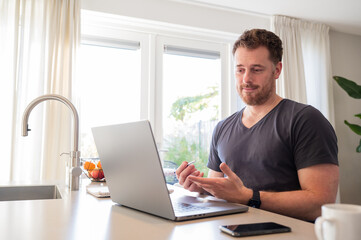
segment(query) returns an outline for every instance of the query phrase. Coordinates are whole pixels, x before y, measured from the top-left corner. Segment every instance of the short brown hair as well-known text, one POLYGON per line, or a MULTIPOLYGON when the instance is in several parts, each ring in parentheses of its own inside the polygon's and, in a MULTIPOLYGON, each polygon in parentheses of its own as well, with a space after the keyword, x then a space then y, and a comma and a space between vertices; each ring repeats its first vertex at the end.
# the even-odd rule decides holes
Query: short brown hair
POLYGON ((267 48, 270 54, 270 59, 275 65, 282 60, 282 56, 283 52, 282 43, 281 39, 275 34, 271 32, 264 29, 253 29, 251 30, 246 30, 238 39, 234 44, 232 53, 234 55, 236 51, 239 47, 243 47, 249 49, 255 49, 261 46, 263 46, 267 48))

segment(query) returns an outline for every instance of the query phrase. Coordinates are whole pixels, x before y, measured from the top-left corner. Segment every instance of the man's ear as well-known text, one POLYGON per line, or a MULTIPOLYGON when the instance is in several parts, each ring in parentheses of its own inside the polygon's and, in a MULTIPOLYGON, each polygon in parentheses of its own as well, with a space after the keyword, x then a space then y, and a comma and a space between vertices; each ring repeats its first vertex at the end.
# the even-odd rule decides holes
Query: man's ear
POLYGON ((275 67, 274 75, 274 79, 278 79, 281 73, 282 69, 282 62, 278 62, 276 66, 275 67))

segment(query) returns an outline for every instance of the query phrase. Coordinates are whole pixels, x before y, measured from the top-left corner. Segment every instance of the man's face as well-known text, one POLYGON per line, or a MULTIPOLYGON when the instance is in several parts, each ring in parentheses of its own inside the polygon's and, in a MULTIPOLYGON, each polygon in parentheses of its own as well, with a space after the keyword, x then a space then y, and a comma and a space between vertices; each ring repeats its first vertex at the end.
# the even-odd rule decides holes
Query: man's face
POLYGON ((236 51, 234 56, 235 58, 235 72, 237 92, 246 104, 252 106, 261 105, 267 102, 270 98, 276 94, 275 85, 275 81, 279 76, 282 66, 281 62, 275 66, 269 58, 269 51, 264 47, 262 46, 255 49, 248 49, 240 46, 236 51))

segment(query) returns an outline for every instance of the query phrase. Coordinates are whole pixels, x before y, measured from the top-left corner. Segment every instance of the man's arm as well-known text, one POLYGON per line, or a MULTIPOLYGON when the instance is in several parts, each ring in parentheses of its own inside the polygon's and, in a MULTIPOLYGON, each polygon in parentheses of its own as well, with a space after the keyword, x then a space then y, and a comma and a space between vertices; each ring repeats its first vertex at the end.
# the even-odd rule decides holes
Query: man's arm
POLYGON ((281 192, 277 193, 273 192, 261 192, 261 199, 262 203, 261 208, 267 210, 294 217, 301 219, 313 221, 319 216, 321 215, 321 207, 323 204, 335 202, 338 188, 339 176, 339 169, 337 165, 331 164, 321 164, 305 168, 298 171, 299 182, 302 190, 297 191, 281 192))
MULTIPOLYGON (((329 164, 320 164, 299 170, 298 174, 301 190, 282 192, 268 192, 262 191, 260 192, 262 204, 261 209, 270 211, 297 218, 312 221, 321 214, 321 206, 326 203, 335 202, 338 186, 339 170, 337 165, 329 164)), ((234 173, 229 168, 224 162, 220 166, 223 173, 229 177, 225 178, 214 177, 206 178, 191 176, 187 178, 214 196, 220 198, 233 202, 237 202, 243 204, 247 204, 253 193, 252 189, 246 188, 243 184, 242 180, 234 173)))
POLYGON ((211 169, 209 169, 208 173, 208 177, 210 178, 223 177, 224 177, 224 176, 223 172, 218 172, 211 169))

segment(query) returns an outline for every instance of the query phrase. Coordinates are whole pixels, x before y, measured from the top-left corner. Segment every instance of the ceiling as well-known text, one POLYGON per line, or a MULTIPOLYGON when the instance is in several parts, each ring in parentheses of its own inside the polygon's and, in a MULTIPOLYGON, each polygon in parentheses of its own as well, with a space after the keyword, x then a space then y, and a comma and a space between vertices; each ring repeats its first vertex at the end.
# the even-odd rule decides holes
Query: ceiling
POLYGON ((204 5, 211 7, 223 8, 223 9, 267 16, 278 15, 283 15, 296 18, 324 23, 330 26, 331 30, 358 35, 361 35, 361 0, 282 0, 232 0, 179 0, 177 1, 204 5))

